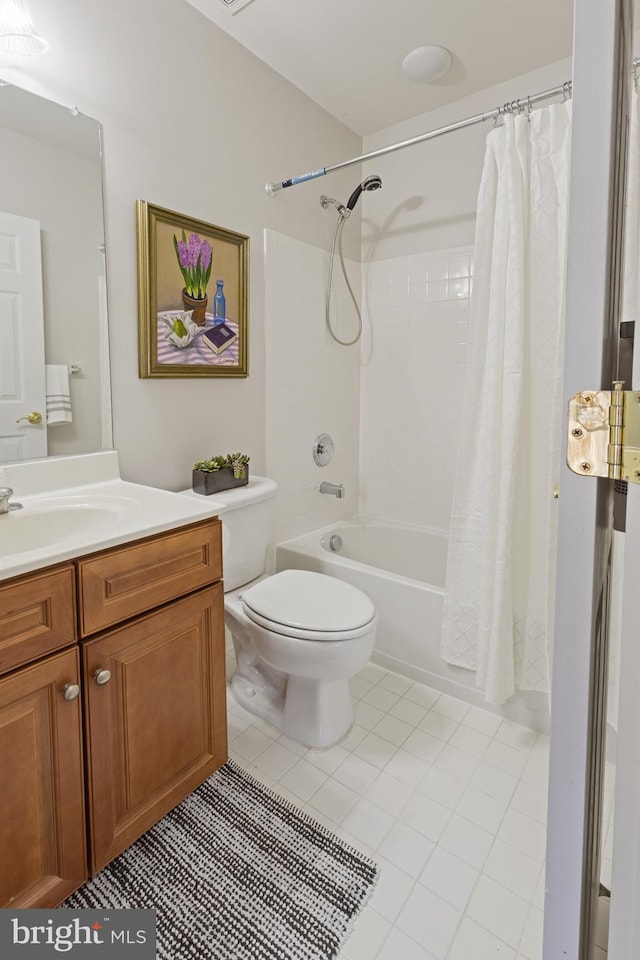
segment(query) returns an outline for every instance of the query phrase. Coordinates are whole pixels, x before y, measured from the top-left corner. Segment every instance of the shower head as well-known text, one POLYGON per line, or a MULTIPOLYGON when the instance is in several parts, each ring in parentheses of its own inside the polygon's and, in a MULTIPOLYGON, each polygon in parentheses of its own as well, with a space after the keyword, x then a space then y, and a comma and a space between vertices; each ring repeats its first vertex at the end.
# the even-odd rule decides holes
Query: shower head
POLYGON ((351 214, 362 192, 376 190, 382 187, 382 183, 381 178, 376 175, 370 175, 354 190, 349 199, 345 205, 334 199, 323 194, 320 199, 321 206, 326 209, 331 205, 335 207, 343 221, 347 219, 351 214))
POLYGON ((381 178, 377 175, 369 175, 353 192, 347 202, 346 206, 349 211, 353 210, 362 192, 376 190, 381 188, 382 184, 381 178))

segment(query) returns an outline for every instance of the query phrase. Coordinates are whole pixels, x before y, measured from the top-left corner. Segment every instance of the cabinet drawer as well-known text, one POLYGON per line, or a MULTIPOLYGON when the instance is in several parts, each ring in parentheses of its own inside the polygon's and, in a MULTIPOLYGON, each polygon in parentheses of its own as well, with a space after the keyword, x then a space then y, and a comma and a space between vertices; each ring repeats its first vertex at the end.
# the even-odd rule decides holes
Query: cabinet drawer
POLYGON ((56 650, 76 642, 74 568, 70 565, 31 575, 8 583, 0 587, 0 674, 4 673, 56 650))
POLYGON ((80 631, 83 637, 151 609, 220 579, 222 575, 221 540, 221 524, 219 520, 212 520, 99 554, 78 563, 80 631))

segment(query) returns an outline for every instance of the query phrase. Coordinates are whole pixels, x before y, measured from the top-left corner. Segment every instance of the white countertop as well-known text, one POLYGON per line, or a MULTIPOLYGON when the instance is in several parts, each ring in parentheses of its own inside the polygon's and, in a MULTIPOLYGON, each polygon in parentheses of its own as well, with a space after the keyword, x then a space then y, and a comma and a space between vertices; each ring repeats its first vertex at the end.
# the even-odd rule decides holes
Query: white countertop
POLYGON ((109 452, 75 457, 20 463, 5 466, 8 483, 14 490, 12 501, 21 503, 23 508, 0 516, 0 581, 54 564, 215 516, 224 504, 212 497, 194 497, 120 480, 116 453, 109 452))

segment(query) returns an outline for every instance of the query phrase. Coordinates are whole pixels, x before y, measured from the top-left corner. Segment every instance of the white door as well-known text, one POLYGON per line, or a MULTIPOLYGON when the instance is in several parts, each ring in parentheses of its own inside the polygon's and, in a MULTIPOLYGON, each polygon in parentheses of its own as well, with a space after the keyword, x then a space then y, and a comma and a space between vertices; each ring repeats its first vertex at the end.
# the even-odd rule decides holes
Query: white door
MULTIPOLYGON (((624 569, 621 634, 618 727, 616 753, 613 859, 611 885, 611 907, 609 941, 609 960, 636 960, 640 955, 640 804, 640 644, 638 640, 640 617, 640 593, 638 589, 640 565, 640 486, 629 483, 627 495, 626 530, 624 537, 624 569)), ((636 316, 635 323, 632 389, 640 391, 640 317, 636 316)))
POLYGON ((0 212, 0 463, 47 456, 44 345, 44 327, 40 227, 39 221, 0 212), (43 418, 39 423, 31 423, 25 418, 31 413, 39 413, 43 418))
MULTIPOLYGON (((640 803, 640 646, 638 640, 640 613, 639 573, 640 569, 640 486, 629 484, 627 497, 622 614, 622 633, 620 657, 620 684, 616 762, 614 829, 609 947, 609 960, 636 960, 640 955, 640 803)), ((640 317, 635 321, 633 390, 640 390, 640 317)))
MULTIPOLYGON (((564 467, 560 482, 558 558, 551 716, 551 744, 544 943, 544 960, 592 960, 596 955, 593 932, 598 894, 603 761, 608 559, 611 540, 611 488, 614 482, 577 476, 564 467)), ((575 0, 572 151, 571 166, 564 387, 565 399, 584 390, 610 389, 615 374, 615 343, 619 312, 624 166, 631 71, 632 0, 575 0)), ((637 951, 626 958, 639 960, 637 951)), ((625 919, 629 924, 637 909, 625 919)))

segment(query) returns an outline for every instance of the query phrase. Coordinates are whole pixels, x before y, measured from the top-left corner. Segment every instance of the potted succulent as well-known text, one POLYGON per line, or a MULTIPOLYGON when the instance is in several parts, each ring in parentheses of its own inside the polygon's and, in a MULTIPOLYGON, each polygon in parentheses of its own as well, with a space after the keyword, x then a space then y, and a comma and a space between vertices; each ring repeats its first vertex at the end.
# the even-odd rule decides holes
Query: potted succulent
POLYGON ((208 460, 200 461, 194 463, 192 475, 192 487, 195 492, 205 495, 209 495, 223 490, 248 484, 249 476, 248 464, 250 459, 248 455, 238 452, 230 454, 214 456, 208 460))

